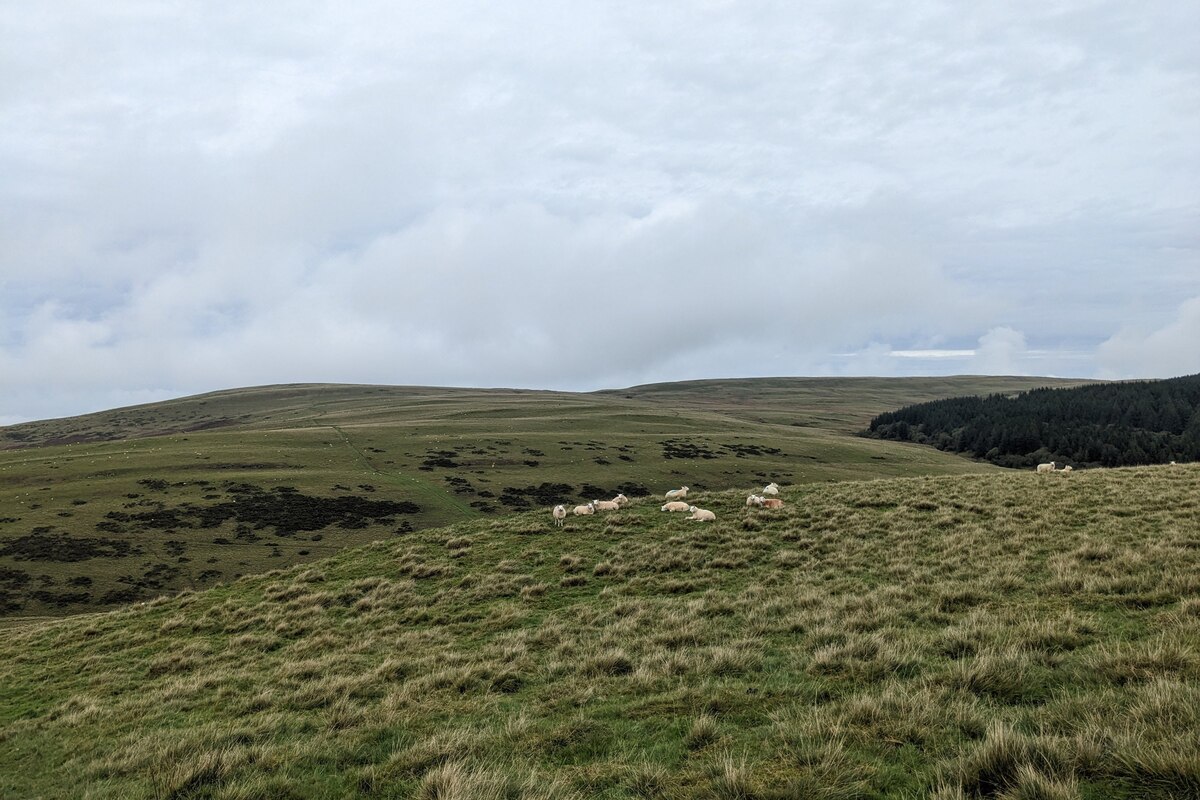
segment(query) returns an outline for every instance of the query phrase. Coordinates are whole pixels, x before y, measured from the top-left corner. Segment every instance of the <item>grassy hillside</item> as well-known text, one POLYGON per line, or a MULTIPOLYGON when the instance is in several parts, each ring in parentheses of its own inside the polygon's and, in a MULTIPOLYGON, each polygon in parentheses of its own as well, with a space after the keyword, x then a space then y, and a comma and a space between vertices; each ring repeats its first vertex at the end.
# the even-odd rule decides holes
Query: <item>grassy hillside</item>
POLYGON ((988 376, 946 376, 909 378, 768 378, 705 380, 643 385, 628 389, 603 392, 597 394, 637 399, 672 407, 714 411, 748 420, 815 428, 854 434, 863 430, 875 415, 909 404, 972 395, 1012 394, 1038 387, 1066 388, 1095 382, 1077 379, 988 376))
POLYGON ((683 484, 710 490, 767 483, 800 484, 852 478, 980 472, 995 469, 921 446, 858 438, 859 417, 883 410, 890 403, 947 393, 1042 384, 1044 379, 963 379, 835 380, 778 379, 640 387, 618 394, 353 386, 286 386, 228 391, 74 418, 13 426, 0 432, 7 449, 0 450, 0 616, 76 613, 219 583, 244 575, 331 555, 344 547, 478 517, 613 496, 618 490, 632 496, 683 484))
POLYGON ((555 529, 544 510, 414 532, 322 560, 106 614, 84 615, 12 629, 0 644, 0 795, 17 797, 292 798, 359 797, 482 798, 785 798, 799 797, 1180 798, 1200 796, 1200 467, 1180 466, 1045 475, 1006 473, 792 486, 780 511, 747 510, 742 492, 700 494, 719 521, 704 525, 659 512, 657 499, 555 529))

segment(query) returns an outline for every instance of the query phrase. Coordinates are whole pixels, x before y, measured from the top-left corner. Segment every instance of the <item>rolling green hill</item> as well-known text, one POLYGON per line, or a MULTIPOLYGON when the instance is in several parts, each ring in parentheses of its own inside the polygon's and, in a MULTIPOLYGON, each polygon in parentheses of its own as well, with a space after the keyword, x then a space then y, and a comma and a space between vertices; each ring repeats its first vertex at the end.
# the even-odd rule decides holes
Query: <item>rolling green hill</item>
POLYGON ((229 391, 70 418, 22 424, 0 432, 0 616, 76 613, 219 583, 250 574, 330 555, 342 548, 430 527, 567 502, 652 493, 683 484, 699 489, 753 488, 774 480, 786 485, 856 478, 980 472, 995 468, 915 445, 853 437, 870 416, 902 402, 961 393, 1006 391, 1065 382, 1008 378, 950 378, 942 379, 769 379, 657 385, 589 394, 532 391, 312 385, 266 387, 229 391))
POLYGON ((694 501, 718 514, 710 525, 659 512, 657 498, 555 528, 544 509, 420 530, 320 560, 116 611, 23 625, 0 641, 0 796, 120 798, 795 798, 1193 798, 1200 787, 1200 466, 1082 471, 1068 476, 1015 472, 798 485, 784 488, 782 510, 746 509, 743 492, 697 492, 694 501))

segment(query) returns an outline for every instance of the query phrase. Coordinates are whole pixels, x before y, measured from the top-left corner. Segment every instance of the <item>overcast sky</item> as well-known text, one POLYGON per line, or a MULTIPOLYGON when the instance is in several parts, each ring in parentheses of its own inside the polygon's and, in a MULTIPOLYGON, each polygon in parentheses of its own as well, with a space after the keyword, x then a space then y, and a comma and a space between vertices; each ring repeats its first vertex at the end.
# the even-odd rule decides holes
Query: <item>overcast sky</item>
POLYGON ((689 378, 778 375, 1024 374, 1099 377, 1168 377, 1200 370, 1200 3, 1167 0, 1128 2, 569 2, 257 2, 0 1, 0 424, 59 416, 224 388, 306 381, 592 389, 689 378))

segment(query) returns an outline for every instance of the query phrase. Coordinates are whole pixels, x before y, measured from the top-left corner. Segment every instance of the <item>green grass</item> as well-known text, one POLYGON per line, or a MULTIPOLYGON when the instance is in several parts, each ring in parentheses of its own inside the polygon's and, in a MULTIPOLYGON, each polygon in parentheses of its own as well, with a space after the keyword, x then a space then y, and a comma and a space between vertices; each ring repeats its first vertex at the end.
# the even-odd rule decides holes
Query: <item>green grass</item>
POLYGON ((555 528, 546 510, 421 530, 305 564, 109 613, 83 615, 10 629, 0 647, 0 795, 19 797, 783 798, 788 797, 1187 798, 1200 792, 1200 467, 1180 466, 1047 475, 1000 473, 785 486, 781 510, 746 509, 743 491, 697 493, 697 504, 717 512, 717 523, 699 524, 659 511, 657 498, 555 528))
POLYGON ((1053 382, 1047 379, 949 378, 945 379, 770 379, 661 385, 590 394, 521 391, 320 385, 271 387, 230 391, 72 418, 17 425, 0 430, 0 492, 0 617, 33 617, 83 612, 191 588, 212 586, 266 570, 328 556, 344 548, 427 528, 541 506, 540 500, 504 492, 549 483, 566 485, 564 499, 583 502, 638 488, 655 493, 683 484, 707 491, 777 482, 795 485, 859 478, 984 472, 996 469, 928 448, 852 436, 873 414, 896 405, 946 394, 1013 390, 1053 382), (196 510, 233 502, 247 485, 268 494, 290 488, 315 502, 384 501, 416 504, 414 513, 349 517, 313 529, 281 530, 270 513, 203 526, 196 510), (76 560, 61 560, 73 543, 76 560))

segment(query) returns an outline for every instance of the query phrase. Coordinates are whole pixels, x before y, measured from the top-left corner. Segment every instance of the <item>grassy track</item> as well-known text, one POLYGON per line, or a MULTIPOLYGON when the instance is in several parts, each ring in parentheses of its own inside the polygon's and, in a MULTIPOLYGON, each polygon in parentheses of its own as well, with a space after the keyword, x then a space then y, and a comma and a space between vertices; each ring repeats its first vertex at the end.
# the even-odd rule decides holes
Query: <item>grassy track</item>
POLYGON ((702 492, 692 499, 717 513, 717 523, 699 524, 659 511, 657 499, 555 528, 544 510, 420 530, 316 561, 117 611, 21 626, 0 640, 0 796, 123 798, 584 798, 1118 798, 1162 800, 1200 797, 1200 466, 1177 466, 1046 475, 997 473, 786 486, 783 510, 746 510, 743 492, 702 492))
POLYGON ((441 505, 459 512, 465 517, 475 516, 476 512, 467 505, 456 498, 449 492, 432 486, 427 482, 398 471, 386 471, 379 468, 361 449, 354 445, 344 430, 340 427, 333 428, 349 448, 354 451, 365 468, 374 476, 388 480, 407 488, 415 489, 421 498, 427 501, 434 507, 441 505))

